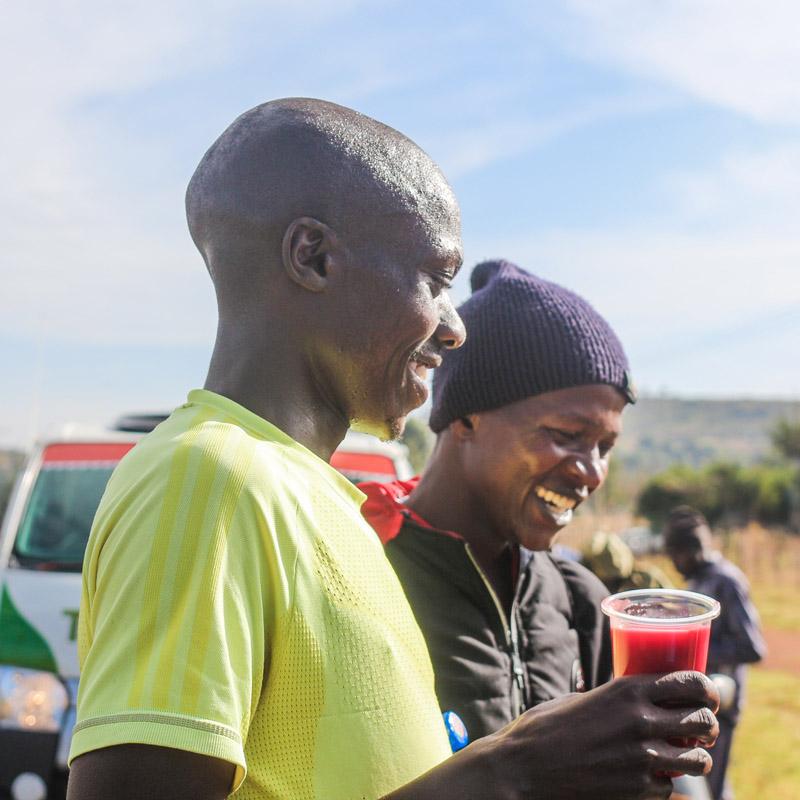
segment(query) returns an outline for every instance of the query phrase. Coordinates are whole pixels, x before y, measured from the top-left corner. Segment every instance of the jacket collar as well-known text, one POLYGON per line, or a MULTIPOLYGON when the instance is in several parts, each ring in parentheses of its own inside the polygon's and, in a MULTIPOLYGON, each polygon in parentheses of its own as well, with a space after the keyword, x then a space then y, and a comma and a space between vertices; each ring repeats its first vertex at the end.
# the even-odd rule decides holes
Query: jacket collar
MULTIPOLYGON (((416 476, 406 481, 380 482, 362 482, 358 487, 367 497, 361 509, 364 517, 376 531, 384 546, 399 534, 405 521, 410 521, 416 526, 462 542, 465 540, 457 532, 436 528, 411 509, 406 506, 406 501, 420 480, 420 476, 416 476)), ((515 581, 527 568, 533 556, 532 552, 522 547, 518 547, 515 554, 513 570, 515 581)))
MULTIPOLYGON (((381 541, 385 545, 397 536, 401 529, 405 516, 413 513, 403 505, 420 480, 419 475, 406 481, 380 482, 366 482, 359 484, 359 488, 366 495, 366 499, 361 508, 362 513, 365 518, 376 531, 381 541)), ((416 522, 426 524, 419 517, 416 522)))
POLYGON ((406 506, 406 501, 420 480, 420 476, 416 476, 406 481, 396 481, 384 483, 376 482, 361 483, 358 487, 367 497, 361 508, 364 517, 376 531, 384 546, 398 535, 405 520, 409 520, 418 526, 463 541, 463 537, 455 532, 436 528, 414 511, 406 506))

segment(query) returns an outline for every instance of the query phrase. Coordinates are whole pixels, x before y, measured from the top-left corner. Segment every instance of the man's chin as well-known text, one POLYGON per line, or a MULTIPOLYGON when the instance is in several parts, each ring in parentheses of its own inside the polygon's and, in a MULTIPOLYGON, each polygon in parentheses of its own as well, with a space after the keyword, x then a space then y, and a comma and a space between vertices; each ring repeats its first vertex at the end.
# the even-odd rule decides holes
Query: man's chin
POLYGON ((358 432, 368 434, 374 436, 383 441, 393 441, 399 439, 402 435, 404 431, 407 417, 403 416, 391 418, 378 422, 361 419, 351 421, 351 429, 358 432))
POLYGON ((537 551, 542 551, 549 550, 557 537, 564 527, 557 524, 554 520, 546 516, 542 519, 538 519, 535 523, 518 530, 518 542, 528 550, 537 551))

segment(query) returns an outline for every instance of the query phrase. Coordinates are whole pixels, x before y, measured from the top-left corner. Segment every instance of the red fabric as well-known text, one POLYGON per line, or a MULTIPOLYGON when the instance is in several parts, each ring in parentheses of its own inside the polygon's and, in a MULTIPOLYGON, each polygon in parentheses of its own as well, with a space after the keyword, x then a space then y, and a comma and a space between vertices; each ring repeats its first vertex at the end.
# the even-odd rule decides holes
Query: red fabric
MULTIPOLYGON (((376 531, 384 546, 399 534, 404 518, 409 518, 418 525, 456 539, 464 539, 458 533, 435 528, 423 518, 403 503, 420 481, 420 475, 407 481, 382 482, 365 482, 358 485, 359 489, 366 494, 367 498, 362 506, 362 513, 365 518, 376 531)), ((518 546, 514 546, 511 553, 512 559, 511 565, 513 581, 515 586, 519 576, 520 566, 520 555, 518 546)))
POLYGON ((360 484, 358 488, 366 494, 367 498, 362 507, 362 514, 378 534, 381 541, 384 545, 397 536, 403 523, 404 514, 409 514, 413 520, 429 528, 428 523, 403 505, 402 501, 411 493, 421 479, 418 475, 408 481, 378 482, 367 482, 360 484))
POLYGON ((384 545, 397 536, 402 526, 405 517, 420 526, 457 539, 463 538, 455 532, 437 529, 402 502, 411 494, 419 482, 421 476, 416 476, 407 481, 379 482, 364 482, 358 486, 368 497, 362 506, 362 513, 365 518, 376 531, 381 541, 384 545))

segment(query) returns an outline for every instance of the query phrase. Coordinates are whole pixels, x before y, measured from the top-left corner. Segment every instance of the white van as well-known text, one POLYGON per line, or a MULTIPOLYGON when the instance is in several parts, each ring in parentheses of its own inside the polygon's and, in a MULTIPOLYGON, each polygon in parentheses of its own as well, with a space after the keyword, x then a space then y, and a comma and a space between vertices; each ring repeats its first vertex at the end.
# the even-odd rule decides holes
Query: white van
MULTIPOLYGON (((67 762, 78 686, 77 625, 83 555, 94 514, 109 477, 116 464, 163 415, 124 417, 113 430, 68 426, 38 445, 32 452, 12 494, 0 532, 0 796, 20 800, 60 800, 65 797, 67 762)), ((353 481, 405 479, 412 475, 404 446, 393 443, 383 443, 367 435, 350 433, 332 458, 332 464, 353 481)))

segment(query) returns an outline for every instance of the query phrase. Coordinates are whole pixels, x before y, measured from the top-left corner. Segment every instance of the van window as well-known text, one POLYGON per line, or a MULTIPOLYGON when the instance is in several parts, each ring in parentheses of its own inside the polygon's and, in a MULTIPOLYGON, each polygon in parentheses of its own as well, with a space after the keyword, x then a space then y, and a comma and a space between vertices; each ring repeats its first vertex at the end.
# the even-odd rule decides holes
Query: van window
POLYGON ((41 466, 30 495, 14 545, 14 555, 20 566, 25 568, 80 572, 85 548, 95 513, 111 473, 121 457, 133 445, 112 443, 87 444, 61 444, 51 445, 45 449, 41 466))

